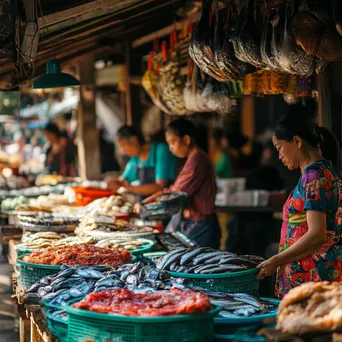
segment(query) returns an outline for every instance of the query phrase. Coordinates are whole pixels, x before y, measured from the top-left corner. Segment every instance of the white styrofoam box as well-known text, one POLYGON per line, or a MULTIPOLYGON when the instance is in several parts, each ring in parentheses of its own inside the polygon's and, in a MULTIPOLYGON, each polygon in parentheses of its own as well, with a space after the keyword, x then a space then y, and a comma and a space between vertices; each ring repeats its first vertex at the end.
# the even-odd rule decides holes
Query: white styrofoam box
POLYGON ((268 205, 269 196, 269 192, 261 190, 249 190, 247 191, 242 191, 230 194, 224 193, 226 192, 217 193, 215 203, 216 206, 237 206, 254 207, 258 207, 258 206, 262 207, 268 205))
POLYGON ((227 193, 234 193, 238 192, 246 190, 245 189, 246 179, 244 178, 231 178, 227 179, 217 178, 216 181, 217 187, 219 191, 224 191, 227 193))

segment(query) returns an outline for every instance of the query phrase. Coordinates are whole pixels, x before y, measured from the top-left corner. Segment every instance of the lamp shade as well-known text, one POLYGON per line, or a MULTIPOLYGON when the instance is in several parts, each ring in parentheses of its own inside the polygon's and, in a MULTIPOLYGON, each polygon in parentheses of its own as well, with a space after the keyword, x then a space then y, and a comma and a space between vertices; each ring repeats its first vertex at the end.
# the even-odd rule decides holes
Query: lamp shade
POLYGON ((32 87, 35 89, 51 88, 68 87, 77 86, 81 84, 76 78, 69 74, 61 72, 60 67, 60 62, 56 59, 48 60, 46 68, 46 73, 35 80, 32 87))

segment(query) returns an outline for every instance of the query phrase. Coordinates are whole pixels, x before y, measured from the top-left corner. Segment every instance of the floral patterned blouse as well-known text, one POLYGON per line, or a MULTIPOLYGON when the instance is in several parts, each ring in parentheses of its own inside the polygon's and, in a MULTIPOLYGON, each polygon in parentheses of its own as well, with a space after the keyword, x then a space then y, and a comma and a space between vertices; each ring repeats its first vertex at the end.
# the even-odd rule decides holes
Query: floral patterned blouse
POLYGON ((342 279, 342 204, 342 182, 338 177, 329 161, 325 160, 320 160, 313 163, 304 170, 299 181, 284 206, 279 252, 284 251, 306 234, 308 230, 308 224, 305 211, 310 210, 318 211, 326 214, 327 230, 327 241, 313 254, 303 259, 290 264, 286 264, 279 267, 277 271, 277 277, 275 289, 276 296, 281 298, 291 289, 303 283, 314 281, 341 281, 342 279))

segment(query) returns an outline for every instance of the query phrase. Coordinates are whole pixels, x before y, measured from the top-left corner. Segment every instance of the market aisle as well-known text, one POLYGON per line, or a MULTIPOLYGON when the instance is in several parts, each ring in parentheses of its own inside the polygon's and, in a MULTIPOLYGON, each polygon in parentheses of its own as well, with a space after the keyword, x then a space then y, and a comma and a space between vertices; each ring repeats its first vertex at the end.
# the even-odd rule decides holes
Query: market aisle
POLYGON ((19 342, 19 335, 17 331, 15 331, 15 319, 13 299, 11 297, 11 275, 13 271, 13 267, 5 262, 1 262, 0 265, 0 330, 1 342, 19 342))

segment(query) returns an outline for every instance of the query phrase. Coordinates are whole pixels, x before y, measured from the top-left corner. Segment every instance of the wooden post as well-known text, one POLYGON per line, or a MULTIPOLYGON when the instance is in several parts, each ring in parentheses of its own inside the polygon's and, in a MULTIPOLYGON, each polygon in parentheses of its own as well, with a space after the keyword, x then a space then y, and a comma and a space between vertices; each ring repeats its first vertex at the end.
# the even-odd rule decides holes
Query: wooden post
POLYGON ((78 114, 78 139, 79 174, 82 179, 97 180, 100 178, 101 170, 100 160, 99 133, 96 124, 95 90, 95 76, 94 61, 92 56, 87 56, 80 61, 79 66, 81 87, 80 85, 80 100, 78 114))
MULTIPOLYGON (((338 62, 330 63, 323 73, 319 75, 318 83, 319 97, 319 106, 318 110, 320 123, 334 134, 339 143, 341 143, 342 135, 342 86, 342 63, 338 62)), ((340 150, 337 166, 337 171, 341 173, 341 152, 340 150)))
POLYGON ((131 45, 130 41, 125 43, 126 75, 126 122, 128 125, 132 125, 137 128, 140 128, 141 121, 142 115, 141 101, 140 97, 141 87, 140 85, 135 85, 130 82, 132 75, 141 74, 141 60, 140 56, 133 56, 131 52, 131 45))
POLYGON ((19 319, 19 326, 20 342, 30 342, 31 340, 31 323, 30 319, 21 317, 19 319))
POLYGON ((250 96, 245 96, 243 99, 242 103, 241 114, 241 129, 243 134, 249 139, 249 143, 244 147, 244 153, 249 154, 251 153, 252 146, 251 142, 254 137, 255 133, 255 124, 254 120, 255 116, 254 103, 254 97, 250 96))

